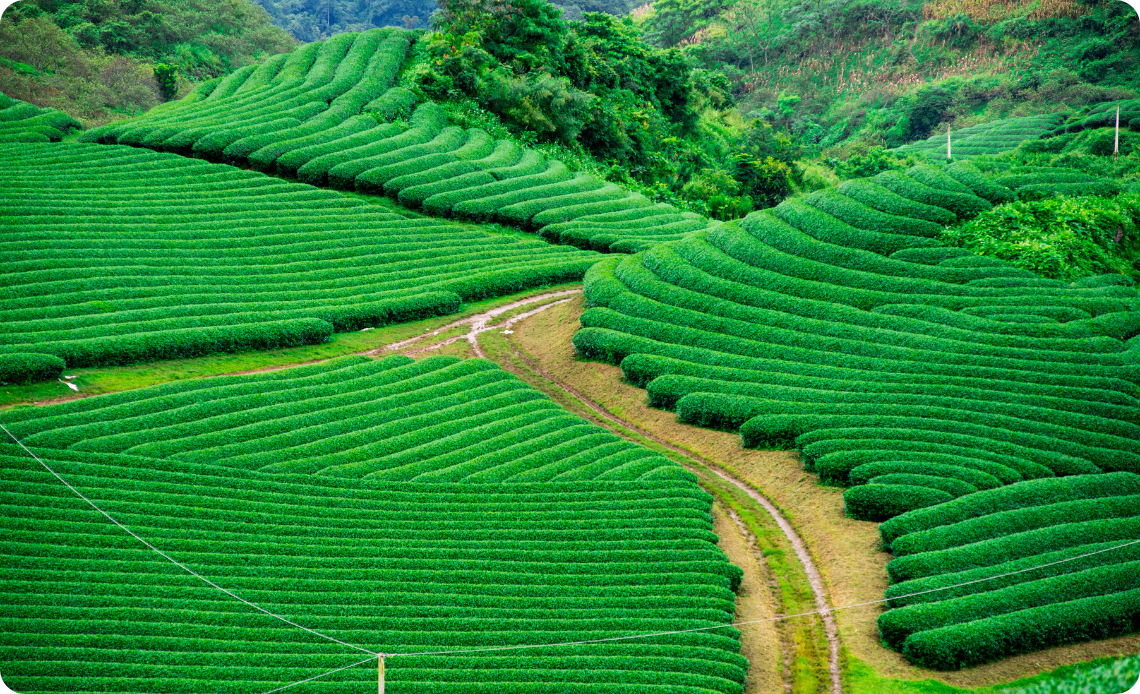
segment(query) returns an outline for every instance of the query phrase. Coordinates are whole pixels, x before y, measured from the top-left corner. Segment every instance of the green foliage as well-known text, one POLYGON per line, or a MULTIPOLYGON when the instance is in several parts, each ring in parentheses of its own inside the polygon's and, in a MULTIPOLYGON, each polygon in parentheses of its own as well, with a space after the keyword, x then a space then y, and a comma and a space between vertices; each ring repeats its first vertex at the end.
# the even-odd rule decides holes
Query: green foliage
POLYGON ((65 367, 64 360, 52 354, 34 353, 16 353, 0 354, 0 384, 21 384, 58 378, 65 367))
POLYGON ((845 515, 858 520, 881 521, 915 509, 936 505, 954 498, 950 492, 928 487, 904 484, 877 483, 873 481, 868 485, 852 487, 844 493, 845 515))
POLYGON ((220 3, 203 0, 174 5, 160 4, 149 0, 127 3, 103 3, 61 0, 22 0, 4 15, 6 21, 20 22, 20 15, 50 20, 78 42, 83 48, 178 65, 183 74, 195 79, 219 76, 267 55, 289 50, 297 44, 286 33, 270 24, 270 17, 259 7, 250 3, 220 3))
POLYGON ((912 513, 890 520, 879 527, 885 545, 889 547, 900 537, 911 534, 919 534, 939 528, 1022 508, 1034 508, 1073 500, 1094 499, 1117 495, 1134 495, 1140 492, 1140 476, 1124 472, 1101 475, 1037 480, 986 492, 953 502, 937 509, 912 513))
POLYGON ((1 153, 7 173, 22 172, 46 183, 11 192, 5 188, 8 226, 13 230, 52 221, 53 233, 5 256, 5 272, 20 280, 10 286, 1 312, 8 329, 0 343, 0 354, 40 352, 57 355, 71 367, 129 363, 324 342, 331 334, 456 312, 463 302, 578 278, 597 256, 540 242, 487 235, 429 220, 409 220, 379 210, 366 202, 236 169, 134 148, 87 145, 6 145, 1 153), (92 217, 81 212, 107 190, 116 191, 125 202, 92 217), (184 270, 158 275, 147 269, 156 262, 184 270), (195 230, 191 246, 181 250, 169 244, 185 238, 187 230, 195 230), (83 239, 99 228, 99 249, 83 239), (334 261, 341 270, 319 269, 334 261), (251 261, 262 270, 248 273, 251 261), (155 242, 170 252, 155 251, 155 242))
POLYGON ((36 104, 58 108, 89 124, 100 124, 149 109, 191 88, 187 80, 202 80, 221 75, 275 53, 289 50, 296 44, 287 34, 271 25, 263 12, 254 5, 200 0, 168 7, 156 2, 106 3, 47 0, 22 0, 6 10, 0 23, 0 62, 12 66, 15 71, 0 70, 0 91, 36 104), (165 65, 178 65, 177 71, 170 71, 165 65))
MULTIPOLYGON (((727 218, 745 213, 750 203, 738 195, 692 194, 682 203, 684 186, 700 171, 720 167, 733 156, 732 147, 756 155, 761 163, 770 152, 752 152, 741 143, 742 127, 714 123, 706 107, 723 108, 728 104, 726 80, 714 71, 698 69, 677 49, 661 50, 643 41, 632 19, 587 12, 580 20, 564 23, 544 0, 530 0, 522 5, 469 0, 446 3, 434 21, 438 31, 421 42, 420 52, 405 76, 407 83, 433 99, 473 104, 494 114, 520 143, 532 140, 558 145, 574 157, 590 160, 578 168, 610 170, 606 180, 633 185, 653 201, 666 201, 708 215, 710 197, 715 214, 727 218)), ((754 208, 765 194, 784 196, 761 164, 757 196, 748 196, 754 208)), ((730 173, 748 185, 748 164, 733 164, 730 173)))
MULTIPOLYGON (((215 580, 264 604, 287 604, 297 624, 332 618, 344 639, 367 644, 366 632, 405 652, 514 644, 592 640, 638 633, 691 630, 671 637, 527 651, 478 661, 458 654, 388 658, 388 685, 424 692, 445 683, 471 692, 533 694, 557 680, 559 692, 633 694, 662 684, 679 694, 740 694, 748 665, 733 629, 702 630, 730 624, 741 571, 727 561, 712 530, 711 499, 679 465, 566 413, 515 377, 484 360, 349 357, 275 372, 195 379, 43 407, 4 411, 1 420, 65 477, 98 487, 98 503, 121 517, 123 508, 148 509, 146 535, 215 580)), ((21 548, 21 562, 0 567, 0 588, 19 598, 5 611, 0 650, 18 666, 5 669, 6 682, 98 686, 109 692, 132 692, 148 681, 184 691, 224 678, 231 683, 288 683, 337 666, 336 656, 298 632, 250 622, 248 611, 193 581, 170 580, 164 559, 93 523, 100 516, 60 495, 62 486, 14 444, 2 444, 1 482, 20 510, 4 521, 5 538, 21 548), (124 634, 166 647, 118 649, 124 634), (51 590, 18 589, 51 575, 51 590), (75 575, 57 573, 65 555, 75 575), (70 637, 77 623, 85 635, 81 643, 70 637), (63 654, 75 667, 43 657, 63 654), (193 666, 170 665, 171 654, 193 666)), ((375 671, 364 668, 339 677, 334 687, 375 685, 375 671)))
POLYGON ((841 160, 833 157, 825 159, 825 163, 834 170, 837 176, 842 180, 871 177, 880 172, 890 170, 904 170, 913 165, 913 158, 901 156, 880 146, 873 146, 850 152, 845 159, 841 160))
POLYGON ((164 100, 168 100, 173 99, 177 91, 177 66, 160 63, 156 63, 153 68, 155 80, 158 84, 160 92, 164 100))
POLYGON ((494 112, 500 114, 506 124, 520 131, 536 132, 541 137, 549 137, 562 142, 572 142, 586 125, 592 103, 596 98, 589 94, 572 88, 568 79, 552 77, 544 73, 529 73, 522 77, 515 77, 510 72, 500 69, 490 74, 483 97, 484 103, 494 112))
MULTIPOLYGON (((1073 197, 1065 196, 1048 197, 1039 200, 1011 202, 997 207, 960 226, 947 228, 941 237, 945 242, 988 256, 1002 259, 1047 278, 1071 281, 1087 276, 1114 273, 1134 278, 1140 277, 1140 243, 1138 239, 1140 219, 1140 195, 1130 193, 1111 198, 1092 196, 1073 197)), ((1046 178, 1055 178, 1054 174, 1045 174, 1046 178)))

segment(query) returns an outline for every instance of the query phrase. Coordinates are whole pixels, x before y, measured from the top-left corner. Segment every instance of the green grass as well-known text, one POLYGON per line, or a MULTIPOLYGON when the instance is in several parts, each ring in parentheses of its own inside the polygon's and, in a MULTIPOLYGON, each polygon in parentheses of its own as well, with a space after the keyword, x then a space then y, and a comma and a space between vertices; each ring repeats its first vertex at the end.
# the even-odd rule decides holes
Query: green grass
POLYGON ((432 331, 457 320, 530 296, 577 287, 577 284, 563 284, 470 303, 459 313, 364 331, 337 333, 325 344, 234 354, 221 354, 195 358, 148 363, 129 366, 64 370, 64 376, 75 376, 70 380, 80 388, 77 394, 62 383, 52 382, 15 386, 0 386, 0 407, 33 403, 45 400, 100 394, 145 387, 173 381, 264 369, 279 368, 307 362, 323 360, 374 349, 432 331))

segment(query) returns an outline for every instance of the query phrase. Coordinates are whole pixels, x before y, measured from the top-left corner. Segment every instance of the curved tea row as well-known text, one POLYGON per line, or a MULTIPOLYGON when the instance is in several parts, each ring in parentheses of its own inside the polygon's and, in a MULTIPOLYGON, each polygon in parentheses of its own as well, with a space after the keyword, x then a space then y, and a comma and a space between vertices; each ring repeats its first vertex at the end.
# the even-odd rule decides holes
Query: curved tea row
MULTIPOLYGON (((1026 522, 997 518, 962 529, 948 521, 935 523, 916 538, 883 536, 897 556, 890 569, 896 596, 944 579, 944 585, 1000 573, 1017 554, 1020 569, 1047 562, 1060 547, 1102 546, 1132 533, 1137 498, 1105 501, 1136 487, 1140 456, 1140 297, 1108 276, 1073 285, 1045 280, 990 259, 931 242, 941 226, 1013 197, 1013 191, 963 163, 940 170, 922 166, 851 182, 630 257, 604 259, 586 275, 587 308, 573 342, 583 355, 619 364, 628 380, 647 388, 651 405, 674 410, 684 422, 740 432, 745 446, 797 448, 807 468, 828 482, 851 485, 844 495, 848 515, 872 521, 915 519, 1083 480, 1089 500, 1026 522), (903 572, 916 561, 925 568, 903 572)), ((1020 589, 1003 582, 977 584, 964 604, 938 592, 926 597, 940 616, 886 639, 917 664, 948 670, 1053 645, 1134 631, 1140 612, 1129 568, 1064 581, 1088 581, 1079 596, 1024 574, 1020 589), (1012 594, 992 623, 968 625, 1012 594), (1042 636, 1041 624, 1062 625, 1042 636), (970 650, 986 633, 987 647, 970 650)), ((1111 559, 1073 564, 1060 573, 1078 573, 1111 559)), ((994 514, 1004 508, 999 503, 976 515, 994 514)), ((1032 503, 1049 506, 1051 496, 1040 495, 1032 503)), ((1136 554, 1112 555, 1126 562, 1136 554)))
MULTIPOLYGON (((240 596, 310 628, 374 651, 403 653, 578 641, 730 624, 740 570, 728 563, 711 529, 710 497, 676 464, 575 418, 488 361, 436 357, 417 362, 398 356, 377 361, 356 357, 264 374, 196 380, 1 414, 0 420, 101 507, 160 548, 240 596)), ((15 445, 0 443, 0 501, 7 519, 0 584, 9 603, 0 618, 5 682, 21 691, 264 691, 360 660, 361 653, 313 636, 256 612, 176 569, 89 508, 15 445)), ((581 646, 388 658, 387 679, 391 691, 425 692, 740 694, 746 670, 735 629, 725 629, 581 646)), ((375 664, 305 685, 307 691, 345 691, 345 687, 375 687, 375 664)))
MULTIPOLYGON (((1037 139, 1051 132, 1065 120, 1064 114, 1046 114, 1042 115, 996 120, 957 130, 951 131, 951 153, 955 159, 987 154, 995 154, 1014 149, 1023 142, 1037 139)), ((947 135, 944 131, 933 135, 928 139, 900 147, 895 150, 902 153, 915 152, 945 158, 947 135)))
MULTIPOLYGON (((325 341, 333 331, 347 331, 455 312, 466 301, 511 293, 532 287, 580 279, 597 254, 523 238, 491 235, 472 228, 428 219, 409 219, 335 193, 221 165, 125 147, 32 144, 0 146, 0 198, 4 208, 0 228, 0 370, 18 354, 35 353, 63 359, 68 367, 112 365, 230 351, 271 348, 325 341)), ((4 380, 19 380, 15 366, 4 380)))
POLYGON ((242 69, 219 81, 206 83, 179 102, 168 103, 137 118, 100 127, 82 135, 81 140, 152 148, 231 163, 297 179, 310 184, 393 196, 402 204, 435 216, 499 222, 537 231, 549 240, 601 251, 634 252, 707 226, 709 221, 584 174, 573 173, 562 163, 506 140, 495 140, 482 130, 448 126, 448 112, 433 103, 417 105, 407 121, 389 122, 395 114, 415 105, 408 90, 391 86, 406 58, 414 33, 387 27, 358 34, 342 34, 242 69))
POLYGON ((0 93, 0 143, 27 142, 59 142, 70 130, 83 128, 80 123, 57 109, 40 107, 0 93))

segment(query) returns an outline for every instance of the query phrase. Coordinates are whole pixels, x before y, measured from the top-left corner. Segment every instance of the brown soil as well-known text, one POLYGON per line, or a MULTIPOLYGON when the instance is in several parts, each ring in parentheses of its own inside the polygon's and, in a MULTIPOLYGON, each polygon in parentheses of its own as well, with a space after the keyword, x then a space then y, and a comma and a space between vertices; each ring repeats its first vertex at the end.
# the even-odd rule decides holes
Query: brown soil
MULTIPOLYGON (((738 435, 680 424, 673 413, 648 407, 645 391, 627 383, 618 367, 579 359, 571 343, 584 307, 581 296, 519 324, 511 340, 557 382, 574 384, 575 390, 607 412, 701 458, 718 462, 720 467, 767 497, 796 528, 817 564, 832 605, 837 607, 880 600, 887 585, 885 566, 891 557, 878 549, 877 524, 849 519, 843 515, 842 489, 818 485, 815 475, 805 472, 795 452, 742 449, 738 435)), ((869 665, 882 676, 906 680, 935 679, 957 687, 979 687, 1009 682, 1067 665, 1105 656, 1130 655, 1140 651, 1140 634, 1049 649, 958 672, 941 673, 913 667, 898 654, 879 645, 874 621, 882 610, 876 605, 835 612, 842 644, 848 653, 869 665)))
MULTIPOLYGON (((737 591, 736 608, 736 621, 745 621, 772 619, 776 614, 775 604, 768 586, 770 578, 751 534, 730 509, 713 504, 714 530, 720 539, 719 545, 731 562, 743 570, 743 578, 737 591)), ((741 654, 748 659, 750 666, 744 694, 778 694, 784 692, 783 666, 780 662, 780 637, 773 621, 741 630, 741 654)))

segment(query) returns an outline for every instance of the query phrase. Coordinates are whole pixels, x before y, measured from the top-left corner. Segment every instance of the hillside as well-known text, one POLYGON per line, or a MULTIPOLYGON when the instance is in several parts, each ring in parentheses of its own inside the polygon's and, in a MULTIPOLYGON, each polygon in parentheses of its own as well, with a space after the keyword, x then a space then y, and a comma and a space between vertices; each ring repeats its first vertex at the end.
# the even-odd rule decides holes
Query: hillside
POLYGON ((1108 100, 1133 97, 1140 80, 1140 31, 1134 11, 1123 3, 1078 0, 1052 3, 938 2, 919 3, 888 1, 809 3, 743 0, 714 6, 714 16, 701 18, 698 3, 664 3, 642 20, 660 33, 664 45, 682 45, 689 56, 711 67, 723 67, 732 77, 743 110, 783 125, 804 144, 824 148, 860 141, 894 147, 944 131, 948 123, 957 129, 1000 118, 1051 113, 1108 100), (687 30, 661 34, 661 27, 679 24, 687 30))
POLYGON ((194 83, 220 76, 273 54, 291 50, 297 42, 270 23, 269 17, 253 3, 206 0, 168 4, 152 0, 136 3, 95 3, 45 0, 21 0, 6 8, 0 21, 0 93, 45 107, 55 107, 89 126, 143 112, 167 100, 184 95, 194 83))
MULTIPOLYGON (((732 628, 645 640, 472 655, 463 649, 563 642, 728 624, 739 572, 716 546, 709 514, 710 498, 677 465, 564 413, 546 398, 487 361, 436 357, 418 361, 396 356, 380 360, 357 357, 262 375, 202 380, 1 415, 0 420, 98 504, 180 559, 249 600, 343 642, 332 643, 254 611, 175 567, 110 524, 14 444, 0 444, 6 517, 23 519, 5 527, 4 555, 0 584, 13 599, 0 617, 5 682, 22 692, 185 690, 224 683, 228 691, 264 691, 340 667, 375 649, 406 654, 386 658, 390 691, 541 692, 585 692, 740 693, 745 666, 732 628)), ((354 668, 309 687, 308 692, 377 685, 374 665, 354 668)))
MULTIPOLYGON (((0 100, 0 396, 11 443, 0 442, 5 513, 0 580, 18 598, 1 616, 0 656, 9 685, 24 691, 246 691, 371 689, 384 653, 391 691, 520 694, 993 694, 1093 671, 1118 676, 1140 645, 1140 214, 1140 111, 1126 54, 1083 78, 1084 102, 1002 112, 995 98, 967 117, 947 107, 923 138, 891 136, 949 76, 891 87, 894 99, 827 148, 795 124, 812 102, 781 89, 771 112, 739 118, 764 92, 692 63, 715 42, 726 7, 676 7, 703 34, 668 34, 669 1, 622 20, 591 14, 571 24, 540 0, 487 9, 446 3, 437 34, 395 26, 342 33, 230 69, 143 113, 73 134, 69 116, 12 99, 0 100), (148 550, 63 485, 29 451, 170 556, 148 550), (234 592, 227 596, 169 563, 171 556, 234 592), (1119 106, 1124 152, 1107 149, 1119 106)), ((1096 31, 1128 44, 1131 30, 1098 5, 1080 22, 1035 5, 1041 32, 1038 56, 1072 50, 1096 31)), ((890 39, 869 34, 852 55, 884 56, 938 18, 892 16, 890 39)), ((796 50, 828 51, 803 17, 798 41, 767 49, 777 77, 812 90, 786 67, 796 50)), ((866 96, 851 89, 812 118, 866 96)), ((964 62, 972 80, 1005 74, 964 62)))

